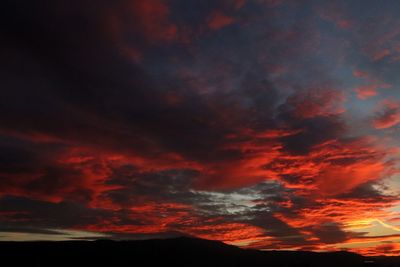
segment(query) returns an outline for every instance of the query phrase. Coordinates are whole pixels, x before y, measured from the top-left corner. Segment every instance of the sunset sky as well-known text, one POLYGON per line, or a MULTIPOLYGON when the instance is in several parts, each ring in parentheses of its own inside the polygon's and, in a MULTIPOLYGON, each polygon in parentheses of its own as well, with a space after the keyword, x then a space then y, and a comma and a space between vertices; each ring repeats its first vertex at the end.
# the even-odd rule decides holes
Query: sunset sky
POLYGON ((247 248, 328 251, 345 249, 367 255, 400 255, 400 0, 345 0, 341 1, 299 0, 66 0, 39 1, 5 0, 1 8, 0 82, 0 240, 141 239, 187 235, 217 240, 247 248))

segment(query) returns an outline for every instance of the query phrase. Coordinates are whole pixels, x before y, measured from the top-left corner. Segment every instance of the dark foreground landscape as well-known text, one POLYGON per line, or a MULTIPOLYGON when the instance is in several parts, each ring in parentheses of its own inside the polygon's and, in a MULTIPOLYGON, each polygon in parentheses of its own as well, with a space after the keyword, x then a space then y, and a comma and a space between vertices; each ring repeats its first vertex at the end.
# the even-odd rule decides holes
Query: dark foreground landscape
POLYGON ((130 241, 113 241, 103 240, 91 242, 87 241, 52 242, 0 242, 0 252, 2 264, 9 263, 1 266, 55 266, 59 267, 68 266, 190 266, 263 266, 284 267, 289 266, 314 267, 335 266, 342 267, 373 266, 400 266, 400 257, 365 257, 354 253, 344 252, 323 253, 292 251, 262 251, 242 249, 219 242, 199 239, 182 237, 173 239, 130 241))

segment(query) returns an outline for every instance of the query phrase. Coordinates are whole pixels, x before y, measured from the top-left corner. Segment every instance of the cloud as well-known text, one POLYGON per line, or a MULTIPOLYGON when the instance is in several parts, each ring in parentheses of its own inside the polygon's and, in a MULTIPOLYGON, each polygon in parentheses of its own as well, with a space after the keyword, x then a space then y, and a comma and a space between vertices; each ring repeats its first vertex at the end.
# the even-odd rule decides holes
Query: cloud
POLYGON ((325 4, 317 7, 316 10, 317 13, 320 17, 322 19, 332 23, 337 27, 340 29, 342 29, 346 30, 352 27, 354 23, 344 7, 345 6, 339 2, 341 1, 334 1, 327 4, 325 4))
POLYGON ((387 101, 383 102, 383 110, 378 113, 373 121, 373 126, 377 129, 384 129, 393 127, 400 123, 400 112, 398 103, 391 101, 387 101))
POLYGON ((345 112, 343 105, 345 98, 343 91, 328 89, 330 88, 311 88, 313 89, 306 90, 300 91, 302 90, 297 91, 287 99, 285 105, 281 107, 285 112, 289 113, 296 118, 300 118, 304 119, 316 117, 323 116, 337 115, 345 112))
POLYGON ((357 97, 360 99, 364 100, 374 96, 378 95, 378 89, 383 89, 390 88, 393 86, 390 84, 384 83, 378 79, 373 77, 367 72, 359 70, 355 70, 354 72, 353 70, 353 76, 364 80, 368 83, 356 87, 355 90, 357 93, 357 97))
POLYGON ((347 240, 348 238, 346 234, 337 224, 333 223, 326 223, 322 225, 318 227, 318 226, 313 229, 313 233, 314 233, 316 237, 318 237, 320 241, 326 244, 332 244, 342 242, 347 240))
POLYGON ((209 27, 213 30, 217 30, 232 24, 236 21, 231 17, 217 12, 214 12, 210 17, 208 23, 209 27))
POLYGON ((376 129, 388 129, 398 124, 396 90, 379 90, 396 86, 395 67, 379 65, 395 61, 396 30, 391 27, 391 19, 383 21, 370 30, 356 31, 367 26, 348 4, 335 6, 329 11, 305 2, 306 9, 293 1, 180 1, 170 0, 128 1, 122 0, 111 3, 100 1, 94 5, 86 1, 66 5, 57 1, 45 6, 37 3, 7 3, 3 9, 7 27, 0 50, 3 60, 0 66, 2 93, 0 106, 0 228, 9 231, 57 236, 58 231, 83 231, 119 239, 188 235, 216 239, 243 246, 268 249, 332 249, 369 236, 366 232, 354 231, 360 219, 368 220, 371 213, 396 225, 389 211, 399 201, 384 188, 389 178, 395 176, 397 159, 393 132, 385 131, 389 138, 382 141, 378 132, 357 122, 370 119, 369 109, 384 98, 394 98, 379 105, 372 124, 376 129), (389 49, 390 53, 376 59, 381 49, 389 49), (369 47, 372 38, 377 38, 376 47, 369 47), (368 101, 353 99, 355 89, 359 97, 368 101), (386 34, 381 29, 388 26, 386 34))

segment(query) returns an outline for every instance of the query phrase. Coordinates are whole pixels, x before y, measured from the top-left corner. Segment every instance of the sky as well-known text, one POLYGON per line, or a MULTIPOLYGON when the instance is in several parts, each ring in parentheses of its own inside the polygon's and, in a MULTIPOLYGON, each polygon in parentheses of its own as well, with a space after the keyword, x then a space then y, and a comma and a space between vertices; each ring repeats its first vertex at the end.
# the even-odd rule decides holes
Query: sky
POLYGON ((334 1, 288 0, 120 0, 35 1, 6 0, 1 3, 0 87, 0 240, 70 240, 163 238, 184 235, 216 240, 246 248, 321 251, 347 250, 367 255, 400 255, 400 138, 400 17, 400 2, 396 0, 375 1, 371 0, 334 1))

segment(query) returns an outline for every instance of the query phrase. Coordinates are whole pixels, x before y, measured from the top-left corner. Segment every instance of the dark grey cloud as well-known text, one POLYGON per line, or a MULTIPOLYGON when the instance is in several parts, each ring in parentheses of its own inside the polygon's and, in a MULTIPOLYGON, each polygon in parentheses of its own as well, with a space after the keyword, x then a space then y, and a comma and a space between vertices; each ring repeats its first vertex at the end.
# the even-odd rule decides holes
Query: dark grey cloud
POLYGON ((87 224, 95 223, 105 216, 111 216, 108 212, 96 209, 89 208, 84 205, 74 202, 64 202, 54 203, 21 197, 5 196, 0 198, 1 207, 0 210, 1 213, 12 212, 16 214, 12 216, 13 220, 1 222, 3 227, 20 227, 36 229, 51 228, 72 228, 87 224))
POLYGON ((317 226, 312 230, 316 237, 317 237, 321 240, 320 241, 326 244, 331 244, 343 242, 347 240, 349 238, 347 233, 340 228, 336 223, 326 223, 319 226, 317 226))

